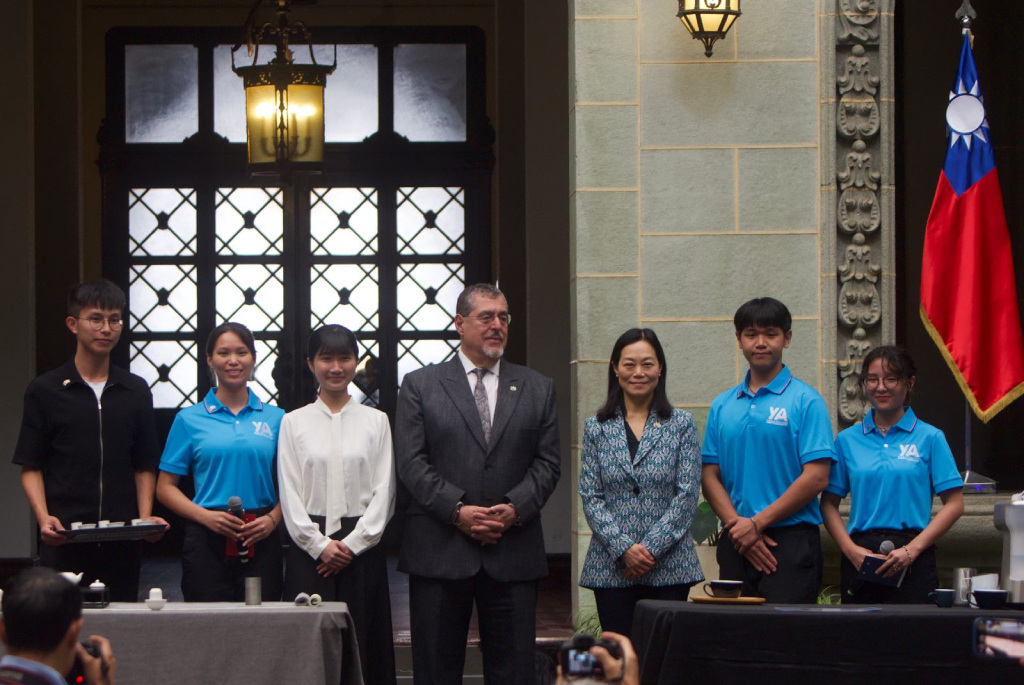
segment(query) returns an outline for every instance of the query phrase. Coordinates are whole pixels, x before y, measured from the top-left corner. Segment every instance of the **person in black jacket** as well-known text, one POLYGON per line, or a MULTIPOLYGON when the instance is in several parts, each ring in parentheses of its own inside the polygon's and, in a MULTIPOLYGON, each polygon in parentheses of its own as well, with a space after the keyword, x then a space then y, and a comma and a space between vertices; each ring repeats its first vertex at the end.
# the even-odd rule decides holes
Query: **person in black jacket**
POLYGON ((13 462, 22 467, 22 486, 38 523, 41 543, 39 551, 43 564, 60 571, 82 572, 84 586, 98 579, 108 586, 112 601, 133 602, 138 598, 140 554, 138 542, 71 543, 58 532, 70 527, 72 522, 95 523, 101 520, 130 522, 136 518, 151 518, 156 524, 167 522, 152 515, 156 467, 160 454, 153 418, 153 400, 147 381, 110 364, 110 353, 119 340, 123 326, 124 293, 112 282, 100 280, 80 283, 69 292, 66 325, 77 341, 76 355, 60 368, 40 375, 30 383, 25 393, 22 424, 13 462))

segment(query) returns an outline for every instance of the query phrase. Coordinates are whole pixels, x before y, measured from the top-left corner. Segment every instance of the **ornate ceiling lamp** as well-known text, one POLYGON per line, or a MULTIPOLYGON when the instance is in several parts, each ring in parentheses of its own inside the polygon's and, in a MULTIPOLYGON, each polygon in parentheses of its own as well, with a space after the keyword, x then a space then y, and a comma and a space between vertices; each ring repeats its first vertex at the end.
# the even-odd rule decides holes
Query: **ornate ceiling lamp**
POLYGON ((724 37, 740 15, 740 0, 678 0, 679 8, 678 16, 694 39, 699 39, 705 45, 705 56, 712 57, 712 45, 718 40, 724 37))
POLYGON ((232 50, 232 70, 243 79, 246 97, 248 168, 253 175, 277 175, 286 178, 296 173, 319 173, 324 157, 324 103, 323 93, 327 76, 335 70, 337 61, 336 48, 334 65, 317 65, 313 51, 311 34, 304 23, 288 21, 291 2, 287 0, 256 0, 250 11, 245 27, 248 54, 254 62, 249 66, 235 67, 234 52, 240 45, 232 50), (311 64, 295 64, 290 46, 292 38, 299 38, 308 46, 311 64), (267 39, 274 41, 276 49, 275 57, 268 64, 258 65, 260 44, 267 39), (262 6, 276 6, 277 22, 257 25, 256 16, 262 6))

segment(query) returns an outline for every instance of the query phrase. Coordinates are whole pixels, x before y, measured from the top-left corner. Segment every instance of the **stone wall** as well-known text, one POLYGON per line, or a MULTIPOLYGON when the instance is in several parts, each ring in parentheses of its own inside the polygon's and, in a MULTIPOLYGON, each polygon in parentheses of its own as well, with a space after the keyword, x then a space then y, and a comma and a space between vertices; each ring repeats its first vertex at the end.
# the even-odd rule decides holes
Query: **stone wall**
MULTIPOLYGON (((709 60, 675 16, 676 4, 668 0, 575 0, 571 2, 570 120, 573 156, 572 233, 574 468, 570 477, 577 478, 582 423, 599 405, 605 393, 608 355, 617 336, 630 326, 654 327, 667 349, 669 399, 677 406, 694 413, 701 431, 712 398, 741 379, 746 365, 736 346, 731 320, 736 307, 751 297, 769 295, 786 302, 795 317, 793 343, 784 358, 797 375, 819 388, 826 384, 823 369, 834 354, 825 343, 835 335, 835 304, 823 301, 821 274, 836 272, 822 239, 821 176, 822 140, 821 119, 822 85, 819 28, 823 13, 817 0, 779 0, 744 3, 742 16, 709 60)), ((577 497, 574 502, 575 572, 579 567, 591 538, 577 497)), ((590 601, 586 593, 576 601, 576 609, 590 601)))

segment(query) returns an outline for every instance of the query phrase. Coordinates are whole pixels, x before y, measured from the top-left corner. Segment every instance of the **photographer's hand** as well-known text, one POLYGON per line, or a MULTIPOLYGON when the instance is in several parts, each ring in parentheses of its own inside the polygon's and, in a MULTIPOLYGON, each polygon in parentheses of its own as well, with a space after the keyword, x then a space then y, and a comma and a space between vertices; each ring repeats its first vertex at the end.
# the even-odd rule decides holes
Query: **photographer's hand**
POLYGON ((100 658, 92 657, 81 644, 76 644, 76 654, 82 665, 85 677, 85 682, 89 685, 114 685, 116 669, 116 659, 113 654, 109 640, 101 636, 91 634, 88 639, 97 646, 100 652, 100 658))
POLYGON ((619 680, 622 685, 639 685, 639 668, 637 656, 629 638, 613 632, 606 631, 601 634, 602 639, 617 642, 622 651, 623 657, 621 661, 610 655, 606 649, 598 646, 592 647, 590 651, 601 663, 607 681, 619 680))

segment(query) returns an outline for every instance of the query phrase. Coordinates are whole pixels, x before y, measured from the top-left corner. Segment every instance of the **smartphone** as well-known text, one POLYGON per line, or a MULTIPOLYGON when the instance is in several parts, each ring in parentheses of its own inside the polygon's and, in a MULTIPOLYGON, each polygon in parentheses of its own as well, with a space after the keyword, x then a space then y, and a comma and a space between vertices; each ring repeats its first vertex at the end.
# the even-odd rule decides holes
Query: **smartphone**
POLYGON ((977 618, 974 623, 974 651, 978 656, 996 658, 1011 658, 1017 660, 1024 658, 1024 620, 1004 618, 977 618))

